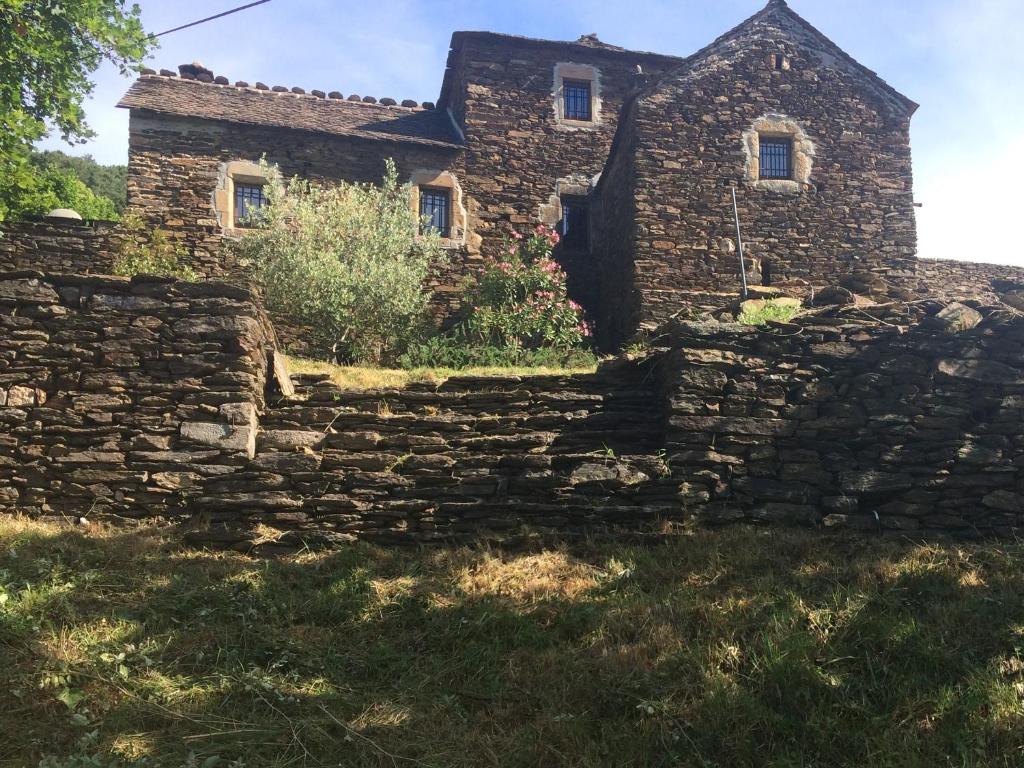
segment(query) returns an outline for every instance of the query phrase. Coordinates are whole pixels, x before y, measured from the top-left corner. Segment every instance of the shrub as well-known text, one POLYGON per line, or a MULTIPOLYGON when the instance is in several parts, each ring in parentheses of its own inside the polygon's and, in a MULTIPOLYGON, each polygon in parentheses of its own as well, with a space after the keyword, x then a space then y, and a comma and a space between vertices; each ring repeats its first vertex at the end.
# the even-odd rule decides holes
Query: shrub
POLYGON ((411 206, 411 186, 399 184, 394 163, 388 160, 382 185, 342 183, 326 186, 296 179, 286 182, 276 168, 264 164, 268 205, 255 217, 254 226, 235 246, 258 280, 273 311, 290 316, 310 328, 314 343, 324 349, 334 349, 338 356, 357 361, 375 363, 395 358, 421 330, 429 296, 425 283, 433 267, 444 258, 438 235, 432 232, 417 237, 420 223, 411 206))
POLYGON ((181 263, 187 252, 181 244, 172 240, 168 232, 159 228, 148 231, 144 222, 138 213, 130 213, 125 216, 121 226, 123 238, 118 247, 113 267, 113 274, 128 277, 143 274, 171 277, 192 281, 198 277, 190 267, 181 263))
POLYGON ((484 345, 451 335, 431 337, 412 344, 398 360, 400 367, 408 370, 420 368, 444 368, 451 369, 505 367, 534 368, 562 368, 573 369, 590 367, 597 364, 597 357, 587 348, 552 348, 530 349, 484 345))
POLYGON ((463 325, 465 337, 477 344, 502 348, 535 350, 544 348, 567 349, 580 345, 592 334, 584 319, 582 308, 568 297, 565 273, 552 257, 552 249, 558 242, 558 233, 540 224, 528 238, 515 232, 500 257, 487 260, 481 272, 469 285, 463 325))
POLYGON ((597 361, 592 352, 582 346, 590 337, 591 331, 584 318, 582 308, 568 297, 565 273, 552 257, 552 252, 559 239, 557 233, 540 224, 529 237, 514 233, 499 257, 487 259, 480 273, 468 281, 463 302, 462 318, 448 333, 411 344, 398 362, 404 368, 433 367, 457 369, 471 367, 587 367, 597 361))

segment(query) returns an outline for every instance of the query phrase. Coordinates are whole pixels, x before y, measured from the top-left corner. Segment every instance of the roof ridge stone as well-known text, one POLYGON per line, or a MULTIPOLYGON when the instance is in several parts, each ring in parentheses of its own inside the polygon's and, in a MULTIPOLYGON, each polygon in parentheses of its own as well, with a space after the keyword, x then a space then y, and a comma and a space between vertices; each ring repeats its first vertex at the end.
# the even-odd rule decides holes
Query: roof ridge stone
POLYGON ((259 81, 251 86, 245 81, 236 81, 233 85, 227 77, 203 73, 196 75, 189 72, 178 73, 168 69, 157 70, 150 68, 142 68, 139 79, 149 79, 190 81, 198 84, 247 91, 276 96, 288 95, 369 107, 376 107, 408 111, 428 111, 436 109, 434 102, 420 102, 410 99, 404 99, 399 103, 396 99, 389 97, 360 96, 355 94, 346 97, 339 91, 326 92, 315 88, 309 92, 298 86, 290 87, 279 85, 269 86, 259 81))

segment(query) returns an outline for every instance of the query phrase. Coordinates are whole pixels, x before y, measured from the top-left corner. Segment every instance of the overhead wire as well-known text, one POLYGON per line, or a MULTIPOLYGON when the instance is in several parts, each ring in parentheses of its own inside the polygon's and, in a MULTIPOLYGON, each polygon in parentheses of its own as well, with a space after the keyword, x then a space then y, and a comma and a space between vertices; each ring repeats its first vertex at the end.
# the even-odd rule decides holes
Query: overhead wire
POLYGON ((162 32, 149 35, 150 40, 179 31, 200 25, 230 15, 270 2, 270 0, 258 0, 212 16, 182 25, 162 32))

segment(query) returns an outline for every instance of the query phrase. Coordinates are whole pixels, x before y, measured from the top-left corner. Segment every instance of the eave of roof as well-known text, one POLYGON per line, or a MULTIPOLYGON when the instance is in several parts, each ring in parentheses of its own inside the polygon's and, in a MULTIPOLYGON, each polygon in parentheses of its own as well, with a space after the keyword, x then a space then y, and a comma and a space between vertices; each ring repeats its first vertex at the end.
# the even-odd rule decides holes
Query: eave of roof
POLYGON ((458 131, 448 114, 441 110, 348 100, 335 93, 329 98, 321 92, 307 94, 302 89, 276 90, 187 79, 168 74, 143 74, 131 87, 119 103, 118 107, 161 114, 258 126, 285 128, 376 141, 406 143, 429 147, 457 150, 464 148, 458 131))

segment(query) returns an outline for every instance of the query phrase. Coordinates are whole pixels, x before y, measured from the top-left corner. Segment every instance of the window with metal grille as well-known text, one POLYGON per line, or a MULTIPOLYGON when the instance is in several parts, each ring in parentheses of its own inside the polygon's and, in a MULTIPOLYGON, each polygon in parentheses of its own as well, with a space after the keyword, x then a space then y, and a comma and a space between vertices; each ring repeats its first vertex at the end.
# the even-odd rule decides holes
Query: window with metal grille
POLYGON ((439 188, 420 187, 420 215, 423 222, 422 231, 434 230, 443 238, 450 238, 450 217, 451 197, 450 190, 439 188))
POLYGON ((578 198, 562 198, 562 219, 560 227, 560 233, 563 245, 568 247, 587 248, 589 241, 589 207, 586 200, 578 198))
POLYGON ((592 121, 592 106, 591 83, 588 81, 566 80, 563 83, 564 107, 564 120, 592 121))
POLYGON ((760 179, 780 179, 787 180, 792 178, 792 141, 786 138, 766 137, 760 137, 760 179))
POLYGON ((236 183, 234 185, 235 194, 234 221, 234 227, 244 227, 251 222, 251 216, 255 214, 262 208, 267 205, 267 200, 264 194, 262 185, 236 183))

